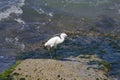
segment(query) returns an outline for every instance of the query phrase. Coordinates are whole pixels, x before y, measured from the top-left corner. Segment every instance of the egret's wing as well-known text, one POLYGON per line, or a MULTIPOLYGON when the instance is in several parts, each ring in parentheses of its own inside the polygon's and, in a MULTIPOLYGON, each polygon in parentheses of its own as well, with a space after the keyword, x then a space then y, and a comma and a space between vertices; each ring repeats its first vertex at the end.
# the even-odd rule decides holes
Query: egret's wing
POLYGON ((47 46, 52 45, 53 45, 57 42, 55 41, 60 37, 55 36, 57 37, 53 37, 48 40, 45 44, 45 46, 49 45, 47 46))
POLYGON ((60 38, 60 34, 54 34, 56 35, 52 35, 54 36, 48 40, 47 41, 45 44, 45 46, 50 45, 55 45, 56 41, 60 38))

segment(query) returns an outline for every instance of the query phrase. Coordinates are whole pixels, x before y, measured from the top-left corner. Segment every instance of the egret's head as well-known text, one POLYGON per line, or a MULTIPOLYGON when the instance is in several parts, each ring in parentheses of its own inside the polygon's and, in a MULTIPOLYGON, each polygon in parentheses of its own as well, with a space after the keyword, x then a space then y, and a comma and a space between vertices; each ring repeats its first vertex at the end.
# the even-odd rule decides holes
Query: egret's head
POLYGON ((61 35, 59 36, 66 38, 67 36, 67 34, 65 33, 61 33, 61 35))

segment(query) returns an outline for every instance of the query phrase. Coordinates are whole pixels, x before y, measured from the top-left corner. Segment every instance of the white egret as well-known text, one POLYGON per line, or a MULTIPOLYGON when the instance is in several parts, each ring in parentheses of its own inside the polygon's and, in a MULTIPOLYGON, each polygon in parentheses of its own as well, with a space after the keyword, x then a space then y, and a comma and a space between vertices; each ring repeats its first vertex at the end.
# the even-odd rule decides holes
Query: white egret
MULTIPOLYGON (((67 34, 66 33, 62 33, 59 35, 57 35, 49 39, 44 45, 46 47, 51 47, 49 48, 55 47, 59 44, 64 42, 64 41, 67 36, 67 34)), ((50 53, 51 59, 52 57, 50 53)))

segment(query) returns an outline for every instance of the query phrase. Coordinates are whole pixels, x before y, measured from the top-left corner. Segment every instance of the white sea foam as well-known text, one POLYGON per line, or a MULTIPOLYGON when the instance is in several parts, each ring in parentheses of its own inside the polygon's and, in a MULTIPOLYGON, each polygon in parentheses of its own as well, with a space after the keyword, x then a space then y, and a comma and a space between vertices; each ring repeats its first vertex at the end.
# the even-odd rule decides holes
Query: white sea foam
POLYGON ((22 19, 18 18, 17 18, 14 20, 21 24, 25 24, 25 23, 22 19))
POLYGON ((40 12, 41 14, 46 12, 44 10, 40 8, 40 12))
POLYGON ((25 3, 24 4, 25 0, 19 0, 19 2, 15 2, 17 3, 6 5, 10 7, 5 10, 0 12, 0 21, 3 19, 8 18, 12 12, 13 13, 14 13, 18 15, 22 14, 23 12, 21 8, 25 3))
POLYGON ((6 37, 5 40, 5 42, 9 43, 13 43, 14 39, 13 41, 13 38, 6 37))
POLYGON ((49 4, 47 3, 43 4, 46 6, 49 4))
POLYGON ((37 9, 37 13, 38 12, 41 14, 45 14, 51 17, 53 17, 53 12, 48 12, 44 10, 41 8, 40 7, 39 12, 37 9))
POLYGON ((0 56, 0 59, 4 58, 4 56, 0 56))
POLYGON ((18 45, 21 51, 24 51, 25 47, 25 45, 26 44, 22 43, 18 45))
POLYGON ((25 5, 25 0, 19 0, 18 6, 22 7, 23 6, 25 5))
POLYGON ((50 16, 53 17, 53 13, 51 12, 47 14, 50 16))

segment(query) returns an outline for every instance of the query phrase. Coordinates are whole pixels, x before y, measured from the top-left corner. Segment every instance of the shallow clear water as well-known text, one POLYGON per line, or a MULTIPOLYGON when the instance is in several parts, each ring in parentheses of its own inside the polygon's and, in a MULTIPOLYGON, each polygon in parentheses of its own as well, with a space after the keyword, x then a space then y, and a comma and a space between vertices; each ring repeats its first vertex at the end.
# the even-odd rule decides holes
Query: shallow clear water
MULTIPOLYGON (((14 54, 16 50, 21 50, 25 47, 23 45, 28 46, 34 43, 45 40, 46 38, 47 37, 53 34, 65 31, 73 31, 86 30, 90 29, 91 25, 93 26, 98 25, 98 30, 101 30, 101 33, 107 32, 108 33, 113 31, 117 33, 117 29, 118 30, 120 31, 119 24, 120 24, 119 20, 120 14, 120 0, 0 0, 0 47, 0 51, 4 49, 10 49, 8 50, 15 48, 14 54), (108 16, 99 20, 99 16, 102 16, 100 15, 103 15, 108 16), (94 20, 96 17, 98 21, 94 20), (16 39, 18 38, 19 40, 16 39)), ((107 52, 104 54, 99 55, 102 59, 107 61, 111 63, 112 65, 112 69, 110 73, 111 74, 115 76, 120 77, 120 68, 119 61, 120 53, 107 44, 111 44, 107 40, 103 40, 103 43, 101 37, 99 41, 99 39, 97 39, 99 44, 102 43, 100 46, 99 46, 101 50, 103 49, 107 52)), ((86 44, 81 44, 81 43, 87 40, 89 41, 93 41, 94 43, 94 38, 86 36, 86 37, 79 38, 75 38, 72 44, 70 41, 68 45, 74 44, 74 48, 77 44, 77 48, 78 47, 82 45, 83 47, 83 51, 76 49, 80 52, 87 53, 86 48, 89 49, 86 47, 92 45, 91 49, 95 48, 94 47, 94 44, 92 43, 88 45, 86 44)), ((3 53, 7 53, 5 52, 7 51, 0 53, 0 56, 4 56, 3 53)), ((99 53, 99 51, 97 50, 93 52, 95 53, 99 53)), ((72 50, 73 53, 77 53, 76 52, 72 50)), ((120 44, 117 49, 120 50, 119 48, 120 44)), ((116 42, 120 43, 119 40, 116 42)), ((113 44, 116 45, 116 43, 113 44)), ((20 51, 16 52, 17 53, 20 51)))

